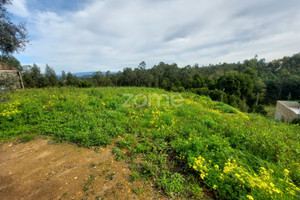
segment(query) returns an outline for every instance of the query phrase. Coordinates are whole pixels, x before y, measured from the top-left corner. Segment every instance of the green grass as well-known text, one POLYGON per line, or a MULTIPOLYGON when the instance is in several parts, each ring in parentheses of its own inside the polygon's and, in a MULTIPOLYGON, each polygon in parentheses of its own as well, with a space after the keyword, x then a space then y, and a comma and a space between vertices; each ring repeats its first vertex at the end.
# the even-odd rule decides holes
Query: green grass
MULTIPOLYGON (((11 102, 0 104, 0 142, 19 138, 32 139, 34 135, 45 135, 50 136, 56 141, 70 141, 84 147, 97 146, 106 146, 115 140, 118 146, 112 151, 121 159, 125 158, 131 163, 139 178, 154 181, 157 187, 162 189, 169 195, 180 195, 186 198, 204 198, 204 193, 202 189, 204 185, 220 199, 299 199, 300 171, 299 157, 300 151, 299 139, 300 126, 282 123, 258 115, 242 113, 226 104, 215 102, 206 97, 186 93, 182 94, 185 99, 181 107, 168 106, 167 98, 163 98, 159 106, 156 97, 152 99, 151 104, 141 106, 133 104, 133 98, 129 103, 129 107, 122 106, 127 99, 124 94, 143 95, 149 96, 155 94, 173 94, 162 90, 150 88, 92 88, 88 89, 68 88, 54 88, 52 89, 34 89, 20 90, 11 96, 11 102), (121 153, 120 149, 126 149, 125 154, 121 153)), ((143 96, 139 95, 136 100, 140 105, 144 100, 143 96)))
POLYGON ((276 106, 275 104, 273 104, 265 106, 265 110, 267 111, 267 117, 274 119, 275 116, 276 106))

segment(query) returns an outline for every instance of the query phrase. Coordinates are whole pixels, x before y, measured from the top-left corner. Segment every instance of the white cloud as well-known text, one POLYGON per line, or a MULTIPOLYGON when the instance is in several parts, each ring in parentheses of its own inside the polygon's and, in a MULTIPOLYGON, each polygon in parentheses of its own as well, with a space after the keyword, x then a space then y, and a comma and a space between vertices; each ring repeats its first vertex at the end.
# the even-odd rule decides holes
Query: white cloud
POLYGON ((29 15, 29 13, 27 9, 25 0, 13 0, 11 5, 9 5, 7 6, 8 12, 9 12, 15 15, 15 16, 22 17, 28 17, 29 15))
MULTIPOLYGON (((17 57, 27 61, 31 57, 36 58, 31 62, 47 63, 58 72, 63 69, 74 72, 85 71, 105 70, 116 71, 126 66, 135 66, 144 59, 149 67, 162 61, 171 63, 175 62, 182 66, 195 63, 204 64, 224 62, 235 62, 250 58, 257 54, 261 58, 265 57, 269 60, 299 52, 300 35, 300 3, 296 1, 258 1, 240 1, 234 0, 226 1, 172 0, 130 0, 126 1, 120 0, 107 0, 89 2, 81 10, 72 12, 68 11, 57 13, 51 12, 35 11, 35 15, 27 16, 29 21, 29 32, 33 40, 24 53, 17 57)), ((14 0, 22 5, 26 6, 25 2, 21 0, 14 0)))

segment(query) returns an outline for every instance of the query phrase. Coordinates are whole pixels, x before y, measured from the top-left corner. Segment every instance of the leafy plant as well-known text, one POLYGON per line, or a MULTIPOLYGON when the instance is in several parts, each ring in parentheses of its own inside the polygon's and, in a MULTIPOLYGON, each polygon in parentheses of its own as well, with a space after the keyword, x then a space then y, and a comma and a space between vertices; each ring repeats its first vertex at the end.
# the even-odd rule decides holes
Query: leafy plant
POLYGON ((164 171, 163 173, 162 171, 162 176, 157 180, 158 184, 158 187, 164 190, 168 195, 172 195, 175 193, 181 193, 184 191, 184 187, 183 184, 185 180, 181 174, 177 173, 175 173, 171 175, 170 174, 168 171, 164 171))
POLYGON ((133 182, 137 181, 140 177, 138 173, 132 173, 129 177, 130 182, 133 182))

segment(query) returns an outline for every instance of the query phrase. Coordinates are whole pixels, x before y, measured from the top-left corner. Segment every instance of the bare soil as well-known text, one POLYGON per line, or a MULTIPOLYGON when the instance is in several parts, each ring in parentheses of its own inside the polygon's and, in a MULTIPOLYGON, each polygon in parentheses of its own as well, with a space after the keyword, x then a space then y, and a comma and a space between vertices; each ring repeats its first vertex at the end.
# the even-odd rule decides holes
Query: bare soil
POLYGON ((111 152, 112 146, 105 148, 100 148, 99 152, 95 152, 93 149, 81 148, 75 145, 66 143, 54 144, 48 140, 40 138, 26 143, 19 143, 13 142, 0 145, 0 200, 31 199, 112 199, 165 199, 156 189, 151 186, 151 183, 146 183, 142 181, 131 183, 128 178, 131 172, 125 162, 121 161, 116 161, 111 152))

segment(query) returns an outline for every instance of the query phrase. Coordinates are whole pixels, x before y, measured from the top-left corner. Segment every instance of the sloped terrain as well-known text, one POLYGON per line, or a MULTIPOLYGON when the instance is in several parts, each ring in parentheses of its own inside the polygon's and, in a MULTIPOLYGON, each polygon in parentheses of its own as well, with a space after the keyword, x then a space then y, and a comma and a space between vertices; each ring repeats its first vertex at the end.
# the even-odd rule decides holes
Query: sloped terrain
MULTIPOLYGON (((38 135, 46 135, 58 142, 68 141, 84 147, 104 147, 108 145, 115 144, 112 150, 117 159, 126 161, 133 174, 129 176, 132 182, 147 180, 153 182, 155 188, 163 190, 165 194, 172 198, 201 199, 217 198, 222 199, 299 199, 300 169, 299 161, 300 153, 300 126, 287 124, 262 117, 258 115, 243 113, 223 103, 212 101, 210 98, 189 93, 172 93, 152 88, 91 88, 87 89, 71 88, 50 88, 48 89, 34 89, 19 91, 11 96, 11 101, 0 105, 0 140, 7 142, 16 139, 27 141, 38 135)), ((135 193, 143 194, 143 191, 135 190, 135 193)))

